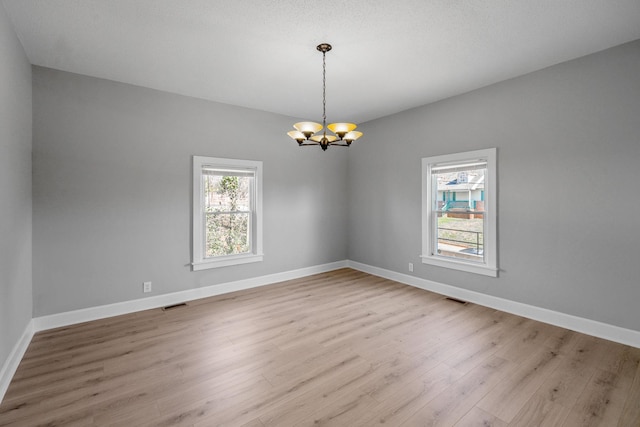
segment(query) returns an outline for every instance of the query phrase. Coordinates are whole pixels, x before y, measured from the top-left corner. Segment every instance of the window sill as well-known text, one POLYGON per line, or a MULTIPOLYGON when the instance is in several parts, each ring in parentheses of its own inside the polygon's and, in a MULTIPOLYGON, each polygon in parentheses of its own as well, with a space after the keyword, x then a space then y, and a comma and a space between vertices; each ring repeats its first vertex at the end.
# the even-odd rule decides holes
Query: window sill
POLYGON ((426 255, 421 255, 422 263, 461 271, 483 275, 493 277, 498 277, 498 269, 494 267, 483 265, 470 263, 461 261, 426 255))
POLYGON ((192 271, 198 271, 207 269, 224 267, 243 264, 263 261, 263 254, 249 254, 247 255, 240 255, 220 257, 220 258, 213 260, 206 260, 192 263, 192 271))

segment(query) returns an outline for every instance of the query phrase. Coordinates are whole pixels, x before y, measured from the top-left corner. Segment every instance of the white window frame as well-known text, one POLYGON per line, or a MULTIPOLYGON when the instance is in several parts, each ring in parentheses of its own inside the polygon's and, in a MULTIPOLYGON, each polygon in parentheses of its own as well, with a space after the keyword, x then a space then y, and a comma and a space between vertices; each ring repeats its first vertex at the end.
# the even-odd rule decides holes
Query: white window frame
POLYGON ((192 225, 192 270, 196 271, 262 261, 264 256, 262 242, 262 161, 256 161, 220 158, 200 156, 193 156, 193 183, 192 210, 193 214, 192 225), (210 258, 205 257, 205 244, 204 213, 203 168, 223 169, 231 169, 254 173, 251 204, 250 247, 250 253, 218 256, 210 258))
POLYGON ((497 151, 495 148, 422 158, 422 263, 442 267, 494 277, 498 276, 497 249, 497 151), (441 256, 435 252, 437 236, 436 223, 437 213, 434 209, 437 192, 437 182, 434 186, 432 168, 447 164, 468 163, 476 160, 487 161, 487 170, 485 178, 485 206, 484 237, 484 262, 467 261, 463 259, 441 256))

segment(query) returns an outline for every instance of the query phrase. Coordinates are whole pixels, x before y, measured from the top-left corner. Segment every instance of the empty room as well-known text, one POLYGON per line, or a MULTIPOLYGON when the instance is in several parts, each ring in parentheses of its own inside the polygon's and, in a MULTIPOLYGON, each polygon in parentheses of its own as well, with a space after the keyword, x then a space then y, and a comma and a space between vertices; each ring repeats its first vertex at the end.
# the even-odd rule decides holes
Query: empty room
POLYGON ((639 0, 485 1, 462 0, 336 1, 0 0, 0 426, 491 426, 640 427, 640 218, 640 4, 639 0))

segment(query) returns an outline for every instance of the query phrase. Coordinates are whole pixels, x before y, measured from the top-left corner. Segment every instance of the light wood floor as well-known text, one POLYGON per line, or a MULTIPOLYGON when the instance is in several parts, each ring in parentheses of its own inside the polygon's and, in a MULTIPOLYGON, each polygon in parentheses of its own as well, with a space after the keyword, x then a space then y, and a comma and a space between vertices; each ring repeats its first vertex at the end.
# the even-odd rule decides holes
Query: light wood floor
POLYGON ((42 332, 35 336, 0 407, 0 425, 23 426, 289 426, 322 425, 357 426, 640 426, 640 350, 472 304, 462 305, 441 296, 349 269, 345 269, 255 289, 191 302, 187 306, 166 311, 158 309, 42 332))

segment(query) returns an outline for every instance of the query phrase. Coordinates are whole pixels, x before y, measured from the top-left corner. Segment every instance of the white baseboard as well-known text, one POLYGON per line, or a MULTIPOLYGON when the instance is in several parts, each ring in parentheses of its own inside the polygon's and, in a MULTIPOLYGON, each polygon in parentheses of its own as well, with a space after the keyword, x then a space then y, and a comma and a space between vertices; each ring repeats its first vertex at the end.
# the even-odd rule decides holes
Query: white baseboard
POLYGON ((304 268, 226 283, 145 298, 66 312, 33 318, 33 328, 35 332, 95 320, 161 307, 232 292, 263 286, 347 267, 348 261, 341 261, 304 268))
POLYGON ((561 327, 593 336, 635 347, 640 348, 640 332, 600 322, 542 308, 468 290, 372 266, 353 261, 347 261, 348 267, 374 275, 447 296, 467 301, 506 312, 561 327))
POLYGON ((34 335, 33 320, 31 320, 27 325, 22 335, 7 358, 0 371, 0 402, 2 402, 12 379, 17 369, 19 364, 23 357, 34 335))

